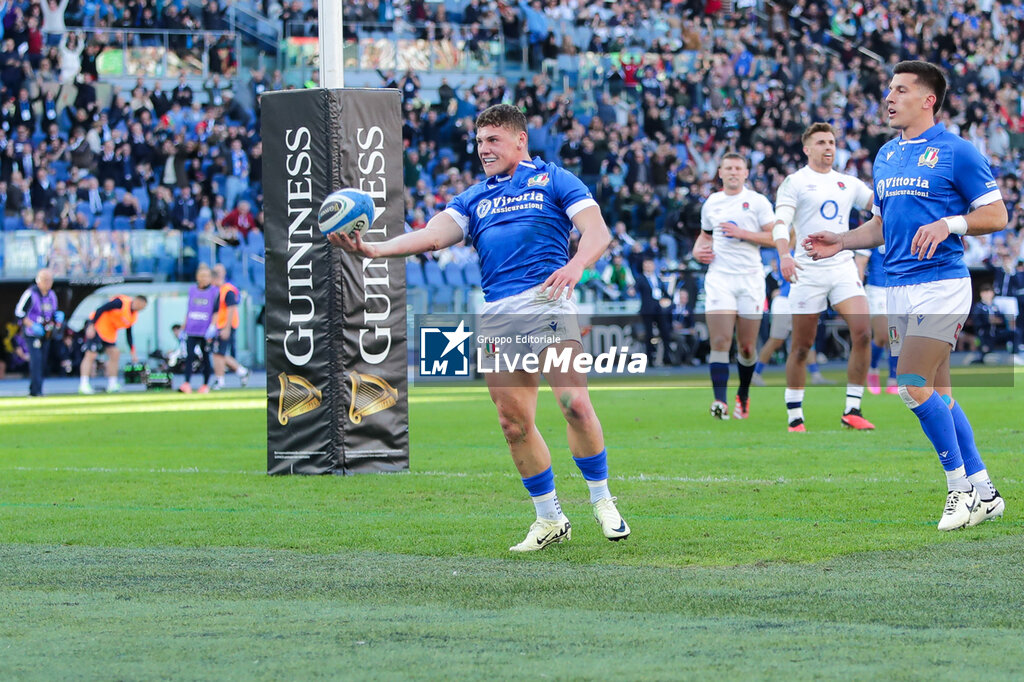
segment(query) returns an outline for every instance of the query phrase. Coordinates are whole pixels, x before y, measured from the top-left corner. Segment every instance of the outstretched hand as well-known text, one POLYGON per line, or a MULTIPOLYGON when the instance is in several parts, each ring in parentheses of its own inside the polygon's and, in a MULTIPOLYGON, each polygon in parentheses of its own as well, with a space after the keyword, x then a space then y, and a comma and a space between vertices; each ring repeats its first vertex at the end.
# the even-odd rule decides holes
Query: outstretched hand
POLYGON ((329 242, 349 253, 357 253, 369 258, 373 258, 377 256, 377 251, 374 245, 363 242, 359 232, 353 232, 354 236, 335 231, 327 236, 329 242))
POLYGON ((801 243, 807 254, 815 261, 824 259, 835 255, 842 250, 842 238, 841 234, 828 231, 820 231, 812 234, 805 238, 801 243))

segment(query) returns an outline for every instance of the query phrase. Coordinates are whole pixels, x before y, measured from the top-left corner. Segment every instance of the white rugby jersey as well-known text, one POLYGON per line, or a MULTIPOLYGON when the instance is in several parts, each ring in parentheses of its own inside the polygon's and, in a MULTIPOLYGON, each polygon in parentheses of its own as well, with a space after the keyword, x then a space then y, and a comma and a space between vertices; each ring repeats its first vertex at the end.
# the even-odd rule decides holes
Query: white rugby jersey
POLYGON ((827 173, 820 173, 806 166, 796 172, 786 177, 777 192, 776 209, 782 206, 789 206, 795 209, 794 226, 797 246, 795 260, 803 267, 826 267, 844 263, 855 258, 852 251, 844 250, 829 258, 817 261, 809 257, 800 245, 804 238, 815 232, 828 231, 837 233, 849 231, 849 216, 853 208, 870 210, 871 188, 856 177, 831 170, 827 173))
POLYGON ((715 192, 705 202, 701 211, 701 229, 712 235, 714 259, 709 266, 709 272, 713 271, 728 274, 754 274, 763 272, 760 246, 744 240, 724 236, 719 224, 732 222, 742 229, 754 232, 761 231, 763 224, 774 224, 776 219, 770 201, 764 196, 745 186, 737 195, 729 195, 722 191, 715 192))

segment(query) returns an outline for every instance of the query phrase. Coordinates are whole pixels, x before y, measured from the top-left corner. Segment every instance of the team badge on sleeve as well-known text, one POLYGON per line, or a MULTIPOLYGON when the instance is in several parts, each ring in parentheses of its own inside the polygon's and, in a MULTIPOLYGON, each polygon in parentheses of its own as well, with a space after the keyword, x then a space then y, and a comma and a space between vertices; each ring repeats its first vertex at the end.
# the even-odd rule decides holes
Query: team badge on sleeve
POLYGON ((939 149, 932 147, 928 147, 923 154, 919 157, 918 166, 927 166, 930 168, 934 169, 939 159, 939 149))

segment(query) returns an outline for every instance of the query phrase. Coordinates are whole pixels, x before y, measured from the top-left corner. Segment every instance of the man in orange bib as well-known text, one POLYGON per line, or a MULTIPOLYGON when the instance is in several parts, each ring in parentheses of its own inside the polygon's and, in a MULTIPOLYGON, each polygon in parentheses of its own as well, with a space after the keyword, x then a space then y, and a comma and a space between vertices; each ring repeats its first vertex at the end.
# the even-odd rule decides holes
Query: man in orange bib
POLYGON ((90 381, 96 357, 101 352, 106 352, 106 359, 107 393, 117 392, 121 388, 118 382, 119 361, 120 353, 116 345, 117 332, 121 329, 125 330, 133 364, 138 362, 132 336, 132 327, 138 318, 138 313, 146 307, 148 302, 147 297, 140 295, 133 297, 126 295, 119 295, 113 297, 92 314, 85 330, 85 353, 80 366, 80 394, 91 394, 95 392, 90 381))
POLYGON ((235 359, 235 337, 239 322, 238 306, 240 302, 240 294, 238 288, 226 280, 226 270, 224 264, 216 264, 212 269, 213 285, 219 288, 219 302, 215 318, 217 333, 212 342, 213 368, 215 377, 214 390, 225 388, 225 368, 230 369, 236 373, 243 387, 247 385, 250 371, 235 359))

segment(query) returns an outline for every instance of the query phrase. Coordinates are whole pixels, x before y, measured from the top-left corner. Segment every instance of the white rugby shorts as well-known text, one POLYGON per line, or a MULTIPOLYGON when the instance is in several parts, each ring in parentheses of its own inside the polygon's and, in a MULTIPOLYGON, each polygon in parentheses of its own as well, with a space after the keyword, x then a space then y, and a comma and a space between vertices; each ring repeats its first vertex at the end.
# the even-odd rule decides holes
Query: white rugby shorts
POLYGON ((792 283, 789 295, 790 309, 793 314, 816 314, 825 311, 829 303, 834 305, 855 296, 865 296, 864 288, 853 260, 848 260, 840 264, 825 266, 809 266, 797 271, 797 281, 792 283))
POLYGON ((548 346, 566 341, 575 341, 582 344, 576 303, 564 295, 556 300, 548 300, 547 294, 541 292, 541 284, 523 292, 492 302, 485 302, 480 311, 477 335, 484 357, 495 355, 497 351, 508 358, 516 354, 533 353, 539 355, 548 346))
POLYGON ((890 287, 886 287, 890 351, 891 355, 898 356, 905 338, 915 336, 937 339, 954 346, 971 310, 972 290, 970 278, 956 278, 924 283, 890 287))
POLYGON ((705 312, 713 312, 736 311, 740 317, 758 319, 762 318, 766 294, 766 286, 764 275, 760 272, 745 274, 720 273, 712 269, 708 271, 704 281, 705 300, 704 304, 705 312))
POLYGON ((887 308, 886 301, 887 296, 886 291, 886 287, 873 285, 865 285, 864 289, 868 299, 869 312, 872 317, 882 315, 886 315, 887 308))
POLYGON ((772 301, 770 312, 771 318, 769 334, 769 338, 782 339, 786 339, 792 331, 792 317, 790 313, 790 307, 788 298, 781 295, 776 295, 772 301))

